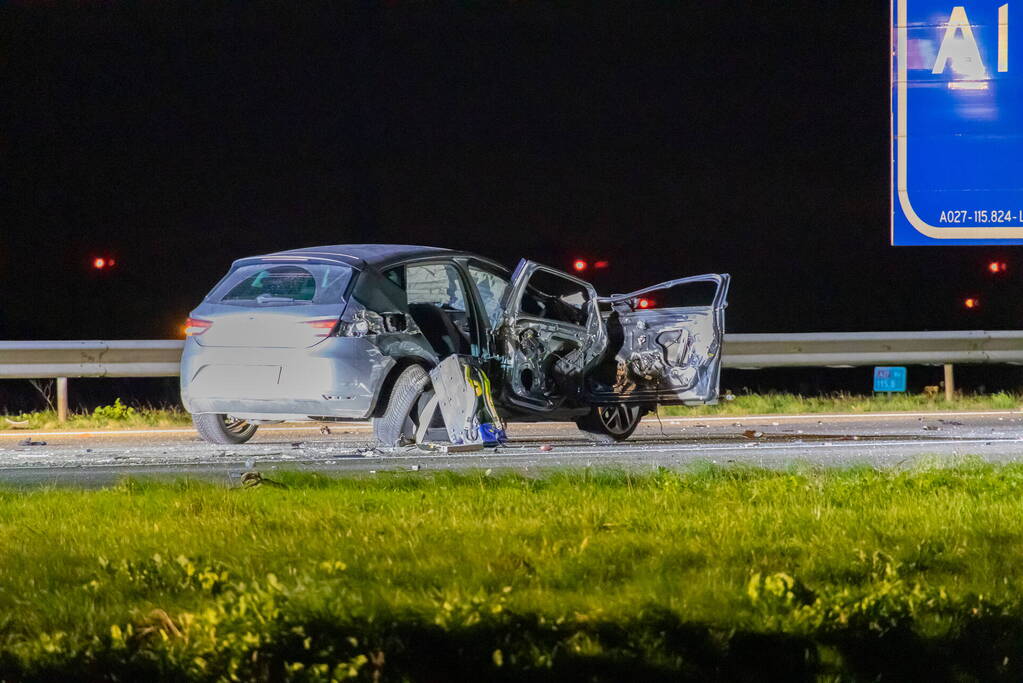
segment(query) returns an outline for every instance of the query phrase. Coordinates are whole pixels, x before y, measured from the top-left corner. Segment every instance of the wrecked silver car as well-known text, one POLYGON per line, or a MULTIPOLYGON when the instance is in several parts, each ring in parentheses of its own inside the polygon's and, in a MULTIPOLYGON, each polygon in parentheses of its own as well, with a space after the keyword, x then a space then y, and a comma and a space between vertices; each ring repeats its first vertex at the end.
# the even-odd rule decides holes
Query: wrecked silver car
POLYGON ((453 353, 478 363, 491 380, 496 407, 505 421, 573 420, 581 430, 600 440, 624 440, 632 434, 644 414, 658 405, 716 403, 729 275, 710 274, 668 281, 631 293, 600 297, 589 283, 558 270, 523 259, 513 273, 492 260, 469 253, 429 247, 390 245, 343 245, 300 249, 240 259, 189 316, 181 368, 181 397, 202 438, 215 443, 240 443, 250 439, 260 424, 299 420, 317 421, 372 420, 375 437, 386 446, 412 441, 418 429, 420 412, 431 396, 429 371, 453 353))

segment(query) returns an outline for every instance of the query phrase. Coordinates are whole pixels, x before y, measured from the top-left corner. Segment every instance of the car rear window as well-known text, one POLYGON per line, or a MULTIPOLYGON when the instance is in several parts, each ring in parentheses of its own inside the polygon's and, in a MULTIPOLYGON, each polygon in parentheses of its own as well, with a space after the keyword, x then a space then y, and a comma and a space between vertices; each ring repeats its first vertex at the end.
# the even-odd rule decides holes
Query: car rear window
POLYGON ((348 266, 321 264, 262 263, 244 265, 234 268, 214 289, 207 298, 209 302, 250 307, 335 304, 340 303, 352 275, 352 270, 348 266))

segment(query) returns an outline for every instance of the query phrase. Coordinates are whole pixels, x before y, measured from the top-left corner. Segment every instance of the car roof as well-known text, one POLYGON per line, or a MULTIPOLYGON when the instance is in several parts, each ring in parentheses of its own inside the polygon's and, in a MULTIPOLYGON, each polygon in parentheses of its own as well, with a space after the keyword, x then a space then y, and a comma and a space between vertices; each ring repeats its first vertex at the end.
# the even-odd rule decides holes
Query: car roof
POLYGON ((457 256, 467 256, 479 259, 493 265, 500 265, 491 259, 468 252, 428 246, 387 244, 348 244, 344 245, 314 246, 276 252, 253 258, 259 259, 270 257, 296 257, 323 258, 340 261, 359 267, 366 265, 378 267, 405 260, 419 257, 440 256, 452 257, 457 256))

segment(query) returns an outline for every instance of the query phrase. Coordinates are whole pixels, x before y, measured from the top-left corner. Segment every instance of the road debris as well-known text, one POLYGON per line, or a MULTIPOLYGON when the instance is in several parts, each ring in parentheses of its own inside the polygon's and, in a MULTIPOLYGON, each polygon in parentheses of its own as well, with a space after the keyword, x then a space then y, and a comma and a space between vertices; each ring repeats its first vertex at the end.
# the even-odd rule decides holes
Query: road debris
POLYGON ((291 442, 291 445, 292 449, 299 449, 303 446, 303 442, 291 442))
POLYGON ((539 451, 545 452, 549 452, 553 450, 554 446, 550 444, 544 444, 539 447, 539 451))
POLYGON ((429 442, 423 442, 416 445, 419 449, 433 452, 446 453, 457 453, 476 452, 484 450, 484 443, 478 443, 453 444, 429 442))
POLYGON ((748 429, 741 434, 746 438, 753 439, 760 438, 764 436, 763 432, 758 430, 748 429))
POLYGON ((18 442, 18 446, 36 446, 47 445, 47 441, 35 441, 30 438, 26 438, 18 442))
POLYGON ((244 488, 253 488, 265 485, 284 489, 288 488, 285 484, 264 478, 259 471, 249 471, 241 475, 241 483, 244 488))
POLYGON ((353 455, 365 457, 380 457, 386 454, 375 446, 370 446, 368 447, 358 448, 354 451, 353 455))
POLYGON ((331 431, 330 427, 326 425, 322 425, 319 429, 319 432, 324 435, 330 435, 331 431))
POLYGON ((419 471, 421 468, 421 466, 419 465, 414 465, 410 466, 410 468, 411 471, 419 471))

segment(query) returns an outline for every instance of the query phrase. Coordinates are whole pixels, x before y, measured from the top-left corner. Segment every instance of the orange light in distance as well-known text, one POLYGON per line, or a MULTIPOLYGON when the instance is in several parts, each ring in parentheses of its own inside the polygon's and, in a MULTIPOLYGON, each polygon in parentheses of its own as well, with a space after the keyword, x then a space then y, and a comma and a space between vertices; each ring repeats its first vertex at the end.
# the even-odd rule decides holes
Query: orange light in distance
POLYGON ((1006 272, 1007 268, 1006 262, 997 261, 993 261, 988 264, 988 269, 991 273, 996 274, 1002 272, 1006 272))
POLYGON ((584 271, 588 267, 588 263, 584 260, 578 259, 573 262, 573 268, 578 272, 584 271))
POLYGON ((644 298, 640 298, 637 303, 637 307, 641 309, 646 309, 650 308, 654 305, 654 301, 650 299, 644 298))
POLYGON ((102 269, 106 267, 108 262, 103 257, 98 257, 93 260, 92 264, 95 269, 102 269))
POLYGON ((980 307, 980 300, 976 298, 971 297, 965 299, 963 303, 966 308, 970 309, 974 309, 980 307))

